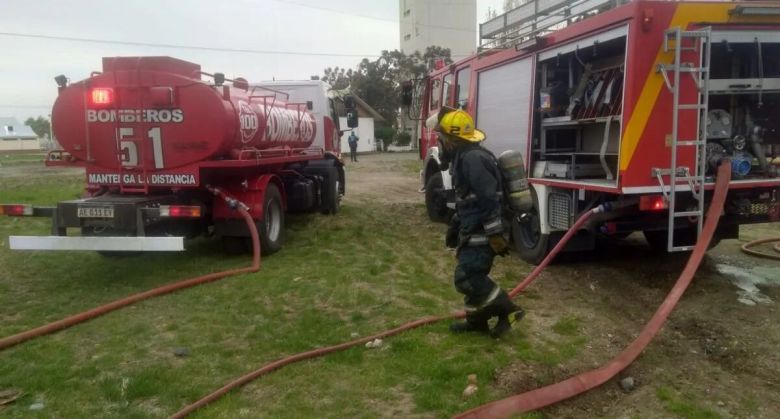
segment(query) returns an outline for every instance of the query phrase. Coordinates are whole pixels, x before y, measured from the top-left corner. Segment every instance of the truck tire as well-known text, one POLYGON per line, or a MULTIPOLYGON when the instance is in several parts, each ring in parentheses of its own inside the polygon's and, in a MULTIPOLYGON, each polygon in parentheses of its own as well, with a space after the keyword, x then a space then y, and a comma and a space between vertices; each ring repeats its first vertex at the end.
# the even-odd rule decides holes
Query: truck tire
MULTIPOLYGON (((264 255, 269 255, 281 250, 283 243, 284 221, 285 219, 284 208, 280 191, 274 183, 269 183, 267 189, 264 194, 263 211, 263 220, 257 223, 261 246, 261 253, 264 255)), ((248 248, 251 250, 251 241, 248 248)))
POLYGON ((338 171, 336 167, 329 167, 324 172, 324 182, 321 193, 322 199, 322 204, 320 210, 323 214, 333 215, 338 213, 340 209, 341 194, 340 193, 341 188, 338 171))
POLYGON ((454 212, 447 206, 447 201, 441 173, 437 171, 427 179, 425 186, 425 199, 426 209, 428 216, 431 221, 437 222, 448 223, 454 212))
POLYGON ((528 220, 521 223, 516 220, 512 221, 512 235, 516 250, 521 259, 530 264, 537 265, 547 256, 549 249, 550 235, 541 233, 540 220, 538 213, 535 208, 533 212, 528 214, 528 220))

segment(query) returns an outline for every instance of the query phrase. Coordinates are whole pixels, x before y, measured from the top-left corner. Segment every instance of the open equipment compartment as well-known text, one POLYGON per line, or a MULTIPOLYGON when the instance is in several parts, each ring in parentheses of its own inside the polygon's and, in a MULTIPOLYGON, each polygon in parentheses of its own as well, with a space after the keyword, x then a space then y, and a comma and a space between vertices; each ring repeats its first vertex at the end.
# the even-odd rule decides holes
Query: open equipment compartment
POLYGON ((711 30, 711 70, 709 84, 709 99, 706 123, 707 145, 706 151, 707 163, 707 174, 714 174, 717 162, 727 156, 733 163, 732 177, 736 179, 750 179, 778 177, 777 169, 771 163, 780 150, 780 121, 778 117, 780 110, 780 30, 739 31, 716 27, 711 30))
POLYGON ((627 36, 627 26, 623 26, 539 54, 536 75, 536 83, 532 157, 532 177, 537 178, 551 178, 575 180, 611 187, 617 186, 618 168, 618 156, 622 126, 622 112, 627 36))

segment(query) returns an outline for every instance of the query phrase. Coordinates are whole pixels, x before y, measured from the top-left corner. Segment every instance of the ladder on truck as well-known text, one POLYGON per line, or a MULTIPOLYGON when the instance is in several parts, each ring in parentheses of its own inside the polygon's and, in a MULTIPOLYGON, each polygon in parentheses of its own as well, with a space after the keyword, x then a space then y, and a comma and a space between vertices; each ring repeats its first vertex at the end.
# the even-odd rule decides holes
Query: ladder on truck
POLYGON ((669 208, 668 215, 667 251, 671 252, 688 251, 693 249, 695 242, 682 245, 675 245, 675 227, 677 219, 695 217, 697 221, 697 240, 702 230, 704 212, 707 132, 706 127, 708 109, 710 68, 710 29, 705 29, 686 31, 678 27, 665 30, 664 52, 674 52, 674 62, 670 64, 658 64, 658 70, 664 78, 665 85, 673 95, 672 130, 668 138, 668 144, 671 148, 671 161, 670 168, 654 168, 652 173, 658 180, 669 208), (687 111, 696 111, 699 118, 696 139, 681 139, 679 133, 680 114, 687 111), (681 103, 680 90, 682 73, 690 74, 698 91, 696 103, 681 103), (678 210, 676 203, 676 194, 679 189, 684 190, 685 186, 689 188, 697 203, 695 209, 678 210), (678 151, 691 147, 695 148, 695 160, 694 167, 678 166, 678 151), (682 62, 681 57, 684 52, 698 52, 699 64, 682 62), (664 175, 669 177, 668 193, 664 183, 664 175))
POLYGON ((128 71, 125 76, 129 81, 133 73, 135 77, 135 84, 129 83, 120 86, 117 76, 117 71, 113 71, 113 86, 117 95, 112 108, 116 113, 115 126, 116 146, 119 162, 119 188, 120 194, 148 194, 150 189, 148 183, 148 170, 146 165, 147 149, 145 117, 143 113, 145 109, 147 89, 142 83, 140 66, 140 62, 135 72, 128 71), (122 96, 120 92, 134 92, 136 97, 141 99, 137 105, 129 107, 141 110, 140 120, 136 123, 140 126, 140 132, 133 131, 130 137, 122 138, 122 129, 128 129, 120 126, 120 100, 122 96), (122 152, 121 141, 126 141, 134 144, 137 161, 135 165, 125 165, 122 159, 122 152), (128 185, 124 180, 127 174, 131 174, 138 181, 134 184, 128 185))

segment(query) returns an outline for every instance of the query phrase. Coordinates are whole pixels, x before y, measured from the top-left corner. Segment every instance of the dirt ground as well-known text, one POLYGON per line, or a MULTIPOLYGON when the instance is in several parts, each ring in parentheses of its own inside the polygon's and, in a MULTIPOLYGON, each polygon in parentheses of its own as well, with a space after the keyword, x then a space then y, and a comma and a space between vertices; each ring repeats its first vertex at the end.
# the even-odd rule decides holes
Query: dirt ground
MULTIPOLYGON (((626 391, 614 380, 584 395, 543 410, 541 415, 551 417, 697 417, 780 418, 780 262, 754 258, 740 252, 739 247, 749 240, 780 235, 780 225, 743 226, 739 240, 726 240, 708 253, 692 284, 662 330, 645 351, 618 379, 633 378, 635 386, 626 391)), ((528 315, 521 326, 529 334, 544 336, 549 330, 549 319, 564 314, 577 320, 577 329, 586 339, 585 349, 563 363, 548 368, 518 363, 496 370, 491 385, 516 393, 552 383, 605 364, 633 340, 668 292, 686 261, 686 256, 678 254, 660 256, 652 254, 639 234, 622 241, 602 244, 597 251, 583 254, 551 267, 519 302, 526 308, 528 315)), ((422 202, 416 153, 361 155, 358 163, 349 164, 347 171, 349 189, 345 201, 422 202)))

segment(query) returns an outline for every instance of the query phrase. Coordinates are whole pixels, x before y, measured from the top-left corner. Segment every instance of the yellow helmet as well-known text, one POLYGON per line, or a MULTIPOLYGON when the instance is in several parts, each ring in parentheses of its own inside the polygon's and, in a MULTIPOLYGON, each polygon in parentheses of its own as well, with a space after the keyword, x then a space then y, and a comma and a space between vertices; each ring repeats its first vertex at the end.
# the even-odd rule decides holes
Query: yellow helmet
POLYGON ((482 131, 478 130, 474 127, 474 122, 471 116, 466 112, 460 109, 454 110, 444 108, 441 112, 445 112, 441 117, 439 121, 439 131, 462 139, 471 142, 479 142, 485 139, 485 135, 482 131))

